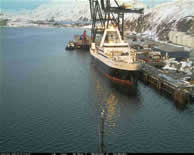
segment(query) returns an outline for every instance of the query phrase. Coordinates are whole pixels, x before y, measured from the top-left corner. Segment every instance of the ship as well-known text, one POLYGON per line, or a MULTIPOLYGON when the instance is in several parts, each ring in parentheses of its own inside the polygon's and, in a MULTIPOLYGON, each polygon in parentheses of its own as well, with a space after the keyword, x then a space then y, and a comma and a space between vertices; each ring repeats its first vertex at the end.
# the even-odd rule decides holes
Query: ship
POLYGON ((82 35, 75 35, 74 38, 75 45, 77 49, 89 49, 91 42, 91 37, 86 34, 86 30, 85 29, 82 35))
POLYGON ((75 48, 75 43, 73 41, 69 41, 66 47, 66 50, 74 50, 75 48))
POLYGON ((128 43, 123 40, 120 34, 118 27, 114 26, 108 26, 104 31, 101 41, 99 43, 95 42, 91 43, 90 54, 91 55, 93 60, 92 61, 95 65, 98 71, 100 72, 106 77, 119 86, 120 86, 124 89, 125 88, 137 88, 137 80, 139 71, 141 67, 141 63, 136 59, 136 53, 135 49, 130 48, 128 43))

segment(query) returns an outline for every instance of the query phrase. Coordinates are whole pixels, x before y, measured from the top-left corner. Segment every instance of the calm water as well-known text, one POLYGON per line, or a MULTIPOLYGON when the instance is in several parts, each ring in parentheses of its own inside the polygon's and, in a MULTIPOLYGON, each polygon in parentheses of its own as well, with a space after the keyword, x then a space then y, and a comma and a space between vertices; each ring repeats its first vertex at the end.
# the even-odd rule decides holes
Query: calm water
POLYGON ((8 151, 15 152, 99 152, 99 119, 101 110, 105 109, 105 150, 108 152, 194 152, 194 113, 193 106, 190 105, 183 109, 176 105, 168 98, 160 95, 157 91, 139 82, 137 96, 128 96, 121 93, 113 87, 105 77, 101 76, 97 71, 92 64, 89 53, 85 51, 64 51, 65 44, 75 35, 82 32, 83 30, 67 28, 68 29, 59 29, 52 28, 48 29, 30 28, 1 28, 0 41, 1 58, 0 73, 0 153, 8 151))

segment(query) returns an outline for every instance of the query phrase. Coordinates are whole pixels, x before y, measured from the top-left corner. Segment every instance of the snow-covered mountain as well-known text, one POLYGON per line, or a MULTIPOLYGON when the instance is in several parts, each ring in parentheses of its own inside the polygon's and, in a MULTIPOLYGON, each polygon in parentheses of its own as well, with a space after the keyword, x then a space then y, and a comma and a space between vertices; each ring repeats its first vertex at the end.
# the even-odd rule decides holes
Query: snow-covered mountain
POLYGON ((25 21, 31 20, 32 21, 40 21, 38 20, 44 21, 48 20, 53 19, 57 21, 72 20, 74 21, 84 17, 88 18, 90 17, 89 2, 90 1, 84 0, 67 0, 65 1, 53 0, 49 2, 50 3, 40 5, 39 7, 31 11, 25 11, 25 12, 10 16, 10 19, 15 20, 15 19, 19 19, 25 21))
POLYGON ((58 21, 65 20, 74 20, 72 21, 78 20, 81 18, 88 18, 90 17, 89 2, 90 1, 84 0, 71 0, 61 1, 59 4, 59 1, 52 0, 50 3, 42 5, 36 9, 31 12, 31 16, 32 20, 48 20, 52 18, 53 18, 58 21))
MULTIPOLYGON (((89 20, 90 18, 90 11, 89 0, 52 0, 48 2, 50 3, 40 5, 39 7, 31 11, 27 11, 23 12, 16 15, 10 15, 9 18, 12 21, 25 21, 23 22, 32 21, 47 21, 53 19, 56 21, 65 21, 63 20, 69 21, 85 20, 89 20)), ((122 0, 121 6, 122 4, 122 3, 127 1, 132 3, 131 4, 135 7, 140 7, 145 6, 144 4, 139 2, 135 0, 122 0)), ((112 4, 114 4, 116 3, 112 0, 112 4)))
POLYGON ((172 30, 176 30, 186 32, 191 29, 191 28, 194 24, 193 22, 194 22, 191 16, 194 16, 194 0, 177 0, 173 2, 169 2, 161 4, 151 9, 147 9, 145 10, 145 14, 143 16, 137 15, 129 15, 127 18, 127 27, 132 31, 141 32, 145 34, 155 36, 155 38, 157 38, 161 40, 166 40, 167 34, 172 30))
MULTIPOLYGON (((159 39, 163 40, 167 39, 168 34, 170 30, 175 30, 177 29, 181 31, 186 31, 191 28, 192 24, 192 18, 184 18, 190 16, 194 16, 194 0, 175 0, 172 2, 168 2, 160 4, 151 9, 147 9, 146 5, 142 3, 137 0, 124 0, 126 1, 130 1, 133 5, 135 7, 145 8, 145 11, 144 15, 132 14, 126 15, 126 26, 127 30, 131 31, 140 32, 145 34, 154 36, 159 39)), ((9 19, 8 25, 20 25, 18 26, 25 25, 34 24, 34 22, 41 21, 47 21, 52 20, 57 21, 72 20, 70 21, 85 20, 89 20, 90 16, 89 1, 87 0, 52 0, 48 3, 42 5, 35 9, 31 11, 26 11, 22 13, 15 15, 0 15, 0 18, 9 19)))
POLYGON ((47 21, 51 20, 60 21, 72 21, 83 20, 87 20, 90 18, 89 1, 87 0, 68 0, 62 1, 56 0, 52 0, 48 2, 50 3, 40 5, 39 7, 33 10, 29 11, 21 12, 17 14, 13 15, 14 14, 0 16, 1 19, 9 19, 10 26, 11 25, 17 25, 30 23, 38 21, 47 21))

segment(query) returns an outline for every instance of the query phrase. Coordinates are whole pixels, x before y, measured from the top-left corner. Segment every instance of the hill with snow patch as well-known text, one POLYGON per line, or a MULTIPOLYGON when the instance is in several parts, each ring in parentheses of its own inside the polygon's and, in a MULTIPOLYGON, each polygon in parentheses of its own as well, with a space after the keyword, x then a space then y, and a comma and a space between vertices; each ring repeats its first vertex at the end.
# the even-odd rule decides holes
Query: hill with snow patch
MULTIPOLYGON (((168 40, 167 36, 168 36, 169 31, 174 30, 183 31, 187 32, 187 31, 192 29, 193 21, 190 16, 194 16, 194 0, 176 0, 176 1, 164 3, 160 4, 153 8, 147 9, 146 5, 142 3, 137 1, 133 1, 133 5, 136 7, 144 7, 145 11, 144 15, 130 14, 126 15, 126 30, 139 33, 143 33, 146 35, 152 35, 157 39, 164 40, 168 40)), ((90 9, 88 0, 66 0, 65 2, 62 0, 61 1, 57 0, 52 0, 48 3, 42 5, 35 9, 31 11, 27 11, 16 15, 6 15, 4 14, 0 15, 0 18, 5 19, 9 19, 8 25, 12 26, 14 24, 19 26, 26 25, 31 25, 35 22, 40 21, 47 21, 51 20, 58 21, 75 21, 86 20, 84 21, 90 20, 90 9)))
POLYGON ((157 6, 151 9, 146 9, 144 15, 140 16, 141 15, 128 15, 127 19, 126 20, 127 29, 140 33, 144 33, 146 35, 151 35, 160 40, 168 40, 167 36, 168 36, 169 31, 173 31, 175 30, 184 32, 193 31, 192 29, 194 25, 194 22, 192 17, 190 16, 194 16, 194 0, 176 0, 178 1, 164 3, 157 6))

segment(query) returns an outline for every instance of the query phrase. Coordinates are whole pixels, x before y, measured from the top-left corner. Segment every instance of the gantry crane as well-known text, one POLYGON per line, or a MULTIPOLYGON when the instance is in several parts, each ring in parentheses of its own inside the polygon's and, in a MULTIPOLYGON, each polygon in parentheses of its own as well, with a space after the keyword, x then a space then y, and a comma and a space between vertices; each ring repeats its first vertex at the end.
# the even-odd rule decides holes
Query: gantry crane
POLYGON ((121 34, 123 40, 124 38, 124 14, 127 13, 135 13, 142 14, 144 13, 144 9, 143 8, 139 9, 131 8, 126 8, 123 6, 119 5, 119 4, 118 0, 100 0, 100 3, 99 0, 89 0, 92 24, 91 34, 93 42, 95 42, 96 36, 98 34, 103 33, 105 28, 109 26, 109 24, 111 24, 117 26, 121 34), (114 4, 114 6, 113 6, 110 4, 114 4))

